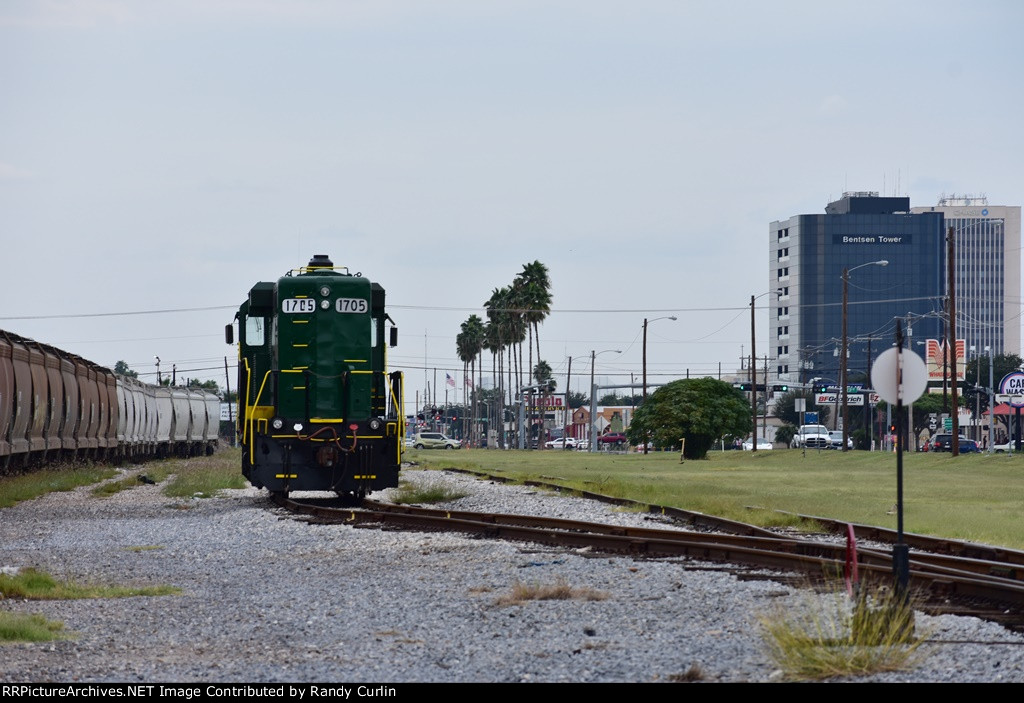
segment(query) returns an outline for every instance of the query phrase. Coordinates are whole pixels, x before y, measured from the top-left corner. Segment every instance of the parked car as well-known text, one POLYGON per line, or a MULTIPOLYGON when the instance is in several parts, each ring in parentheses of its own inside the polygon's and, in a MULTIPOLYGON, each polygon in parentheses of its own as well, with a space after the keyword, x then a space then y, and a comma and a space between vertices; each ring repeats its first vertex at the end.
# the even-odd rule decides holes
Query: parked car
POLYGON ((560 438, 551 440, 545 443, 545 447, 551 449, 574 449, 579 448, 583 443, 573 437, 569 437, 567 438, 560 438))
MULTIPOLYGON (((940 433, 935 435, 929 440, 928 445, 929 451, 951 451, 951 446, 953 439, 953 435, 950 433, 940 433)), ((959 440, 962 442, 967 439, 964 435, 959 435, 959 440)))
MULTIPOLYGON (((830 444, 830 448, 835 449, 841 449, 842 445, 842 439, 843 431, 829 431, 830 444)), ((852 450, 854 445, 851 437, 847 437, 847 448, 852 450)))
POLYGON ((620 448, 624 447, 629 443, 625 435, 620 433, 608 433, 598 437, 599 446, 620 448))
POLYGON ((829 432, 825 426, 821 425, 801 425, 791 442, 792 448, 815 448, 826 449, 831 446, 831 442, 829 432))
POLYGON ((461 448, 461 441, 456 439, 449 438, 441 433, 433 432, 420 432, 415 435, 413 441, 413 447, 417 449, 431 449, 435 448, 452 449, 457 449, 461 448))
POLYGON ((980 449, 977 442, 973 440, 960 438, 959 447, 959 453, 963 454, 968 453, 980 453, 980 449))
MULTIPOLYGON (((772 443, 766 439, 762 438, 757 438, 757 447, 758 451, 765 450, 769 450, 773 449, 772 443)), ((753 439, 751 438, 746 440, 742 444, 742 449, 745 451, 753 451, 753 439)))

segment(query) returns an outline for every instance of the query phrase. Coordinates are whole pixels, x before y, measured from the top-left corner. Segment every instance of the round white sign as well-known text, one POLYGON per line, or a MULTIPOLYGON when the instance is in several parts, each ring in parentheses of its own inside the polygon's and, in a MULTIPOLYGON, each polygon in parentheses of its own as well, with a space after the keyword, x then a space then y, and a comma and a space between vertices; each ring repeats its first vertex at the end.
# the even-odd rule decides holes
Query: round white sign
POLYGON ((926 364, 917 354, 909 350, 892 347, 881 354, 871 367, 871 378, 873 387, 882 399, 891 404, 896 404, 898 392, 897 366, 900 356, 902 359, 902 403, 912 403, 926 391, 928 376, 926 364))
MULTIPOLYGON (((1018 371, 1009 373, 1000 381, 999 388, 999 393, 1013 396, 1018 398, 1024 394, 1024 373, 1018 371)), ((1015 408, 1024 407, 1024 404, 1012 398, 1007 402, 1010 406, 1015 408)))

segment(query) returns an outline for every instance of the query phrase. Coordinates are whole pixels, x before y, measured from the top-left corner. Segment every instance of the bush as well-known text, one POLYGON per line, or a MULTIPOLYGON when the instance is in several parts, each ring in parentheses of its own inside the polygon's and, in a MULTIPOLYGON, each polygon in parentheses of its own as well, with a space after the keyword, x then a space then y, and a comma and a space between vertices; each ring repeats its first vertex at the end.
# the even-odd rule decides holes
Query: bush
POLYGON ((799 429, 791 424, 787 424, 777 428, 775 435, 775 442, 788 446, 799 429))

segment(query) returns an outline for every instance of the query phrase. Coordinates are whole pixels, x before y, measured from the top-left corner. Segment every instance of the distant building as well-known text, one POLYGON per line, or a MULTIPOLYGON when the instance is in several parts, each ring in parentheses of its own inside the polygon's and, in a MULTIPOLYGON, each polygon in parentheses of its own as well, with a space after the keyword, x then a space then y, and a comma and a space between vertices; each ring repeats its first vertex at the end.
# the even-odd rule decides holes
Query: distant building
POLYGON ((869 373, 871 361, 894 343, 895 319, 901 319, 911 346, 924 357, 926 339, 943 339, 946 334, 947 257, 946 232, 951 225, 955 234, 957 336, 980 355, 987 344, 996 353, 1020 353, 1020 207, 989 206, 983 198, 943 198, 936 207, 910 208, 909 197, 881 197, 875 192, 852 192, 827 205, 823 214, 804 214, 773 222, 769 226, 769 284, 775 294, 769 311, 770 367, 780 382, 805 383, 817 377, 838 384, 842 326, 842 271, 848 268, 848 373, 869 373))
POLYGON ((984 196, 941 196, 937 206, 912 208, 911 213, 942 212, 946 229, 953 226, 956 258, 955 277, 957 326, 957 337, 965 340, 969 350, 972 345, 977 355, 984 355, 985 346, 990 346, 995 354, 1006 353, 1021 354, 1020 288, 1021 280, 1021 206, 990 206, 984 196))
POLYGON ((896 317, 910 324, 913 341, 939 336, 942 329, 943 213, 911 213, 908 197, 879 197, 877 193, 845 193, 840 200, 827 204, 824 214, 803 214, 769 224, 769 288, 779 294, 771 297, 768 353, 775 359, 770 367, 782 383, 805 383, 816 377, 838 384, 842 325, 842 271, 850 268, 848 292, 849 374, 867 373, 872 359, 893 343, 896 317))

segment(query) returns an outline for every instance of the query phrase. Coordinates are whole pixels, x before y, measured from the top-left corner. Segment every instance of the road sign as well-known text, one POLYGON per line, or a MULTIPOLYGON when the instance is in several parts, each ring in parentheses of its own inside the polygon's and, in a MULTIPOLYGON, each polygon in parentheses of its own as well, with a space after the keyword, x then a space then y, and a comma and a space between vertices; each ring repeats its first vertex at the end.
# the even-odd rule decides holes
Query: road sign
POLYGON ((806 412, 804 415, 804 420, 805 424, 817 424, 819 420, 818 419, 818 412, 806 412))
POLYGON ((927 365, 916 353, 903 349, 892 347, 881 354, 872 366, 871 373, 872 384, 882 399, 894 404, 898 402, 911 403, 919 398, 925 391, 928 379, 927 365), (897 365, 902 358, 902 390, 897 380, 897 365))
MULTIPOLYGON (((841 401, 841 394, 837 393, 817 393, 815 396, 815 404, 819 406, 826 405, 832 405, 841 401)), ((853 406, 864 406, 864 394, 847 394, 848 405, 853 406)))

